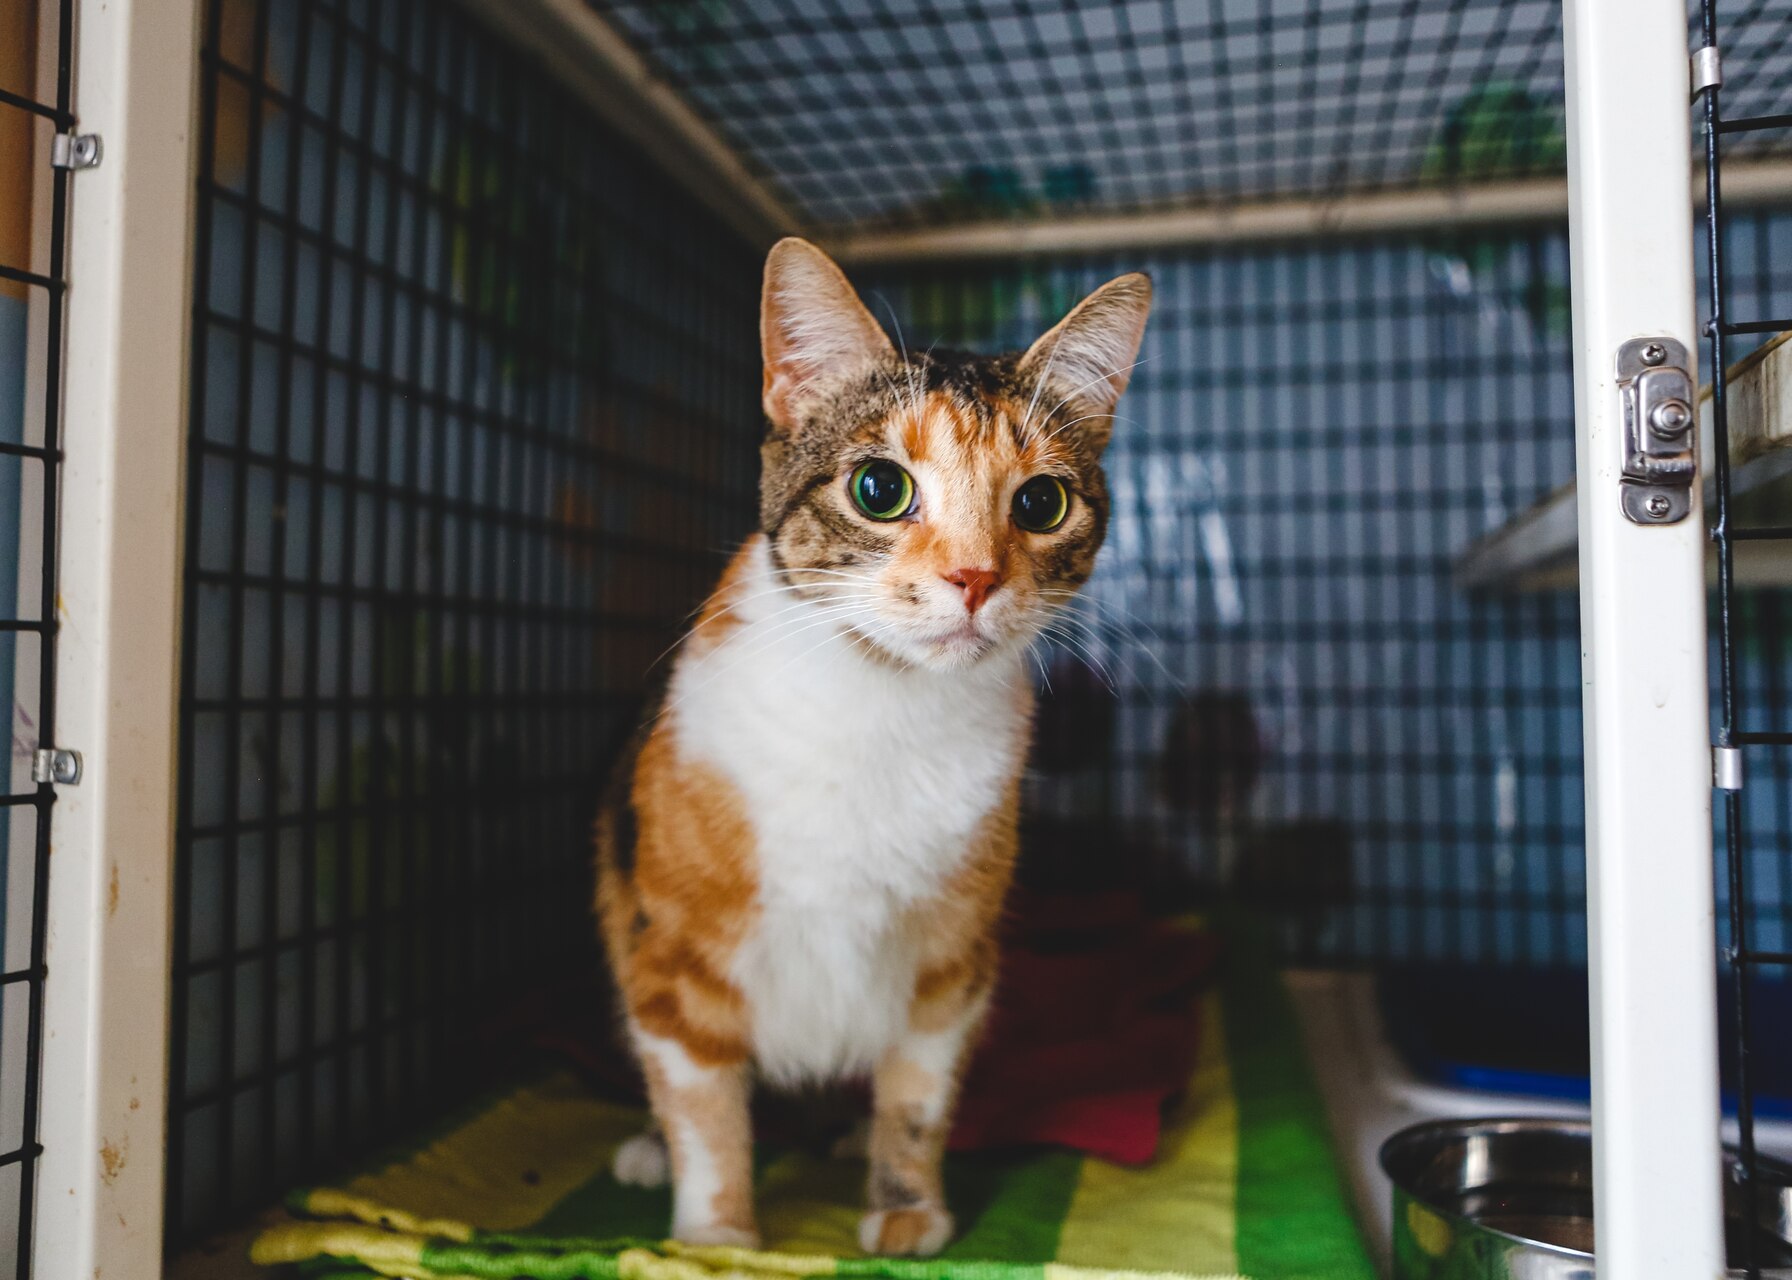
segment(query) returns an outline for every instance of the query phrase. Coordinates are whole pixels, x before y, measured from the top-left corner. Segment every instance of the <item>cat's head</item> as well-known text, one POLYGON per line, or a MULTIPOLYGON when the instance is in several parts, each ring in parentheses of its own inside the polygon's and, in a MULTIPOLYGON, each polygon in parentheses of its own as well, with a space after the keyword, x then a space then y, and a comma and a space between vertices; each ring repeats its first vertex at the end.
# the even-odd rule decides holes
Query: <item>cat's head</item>
POLYGON ((993 356, 897 350, 832 260, 805 240, 785 239, 768 255, 762 300, 763 402, 770 428, 762 450, 761 523, 778 567, 803 594, 836 609, 837 623, 875 653, 903 664, 950 670, 1026 644, 1089 576, 1106 530, 1110 499, 1099 459, 1112 433, 1114 410, 1136 361, 1153 293, 1146 275, 1125 274, 1096 290, 1025 352, 993 356))

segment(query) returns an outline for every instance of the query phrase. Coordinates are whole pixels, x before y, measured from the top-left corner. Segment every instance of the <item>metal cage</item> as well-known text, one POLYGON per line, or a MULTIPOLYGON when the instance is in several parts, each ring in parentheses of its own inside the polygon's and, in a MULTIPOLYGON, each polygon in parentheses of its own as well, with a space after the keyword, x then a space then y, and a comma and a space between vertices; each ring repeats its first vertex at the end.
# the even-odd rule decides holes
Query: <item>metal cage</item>
POLYGON ((1654 1189, 1611 1169, 1717 1149, 1718 1066, 1708 968, 1723 944, 1735 1023, 1724 1062, 1747 1168, 1761 1083, 1760 971, 1792 954, 1790 577, 1741 549, 1788 531, 1728 477, 1726 370, 1792 312, 1791 3, 1640 0, 1624 25, 1596 0, 1112 0, 782 0, 742 7, 708 0, 183 0, 162 12, 61 1, 34 92, 0 81, 0 125, 30 117, 44 166, 52 133, 105 140, 92 172, 53 171, 32 260, 0 263, 0 285, 37 296, 30 430, 0 441, 0 492, 36 495, 0 625, 19 744, 81 749, 89 777, 11 786, 0 1086, 0 1194, 19 1203, 17 1274, 30 1275, 35 1181, 81 1189, 38 1206, 39 1236, 82 1273, 184 1248, 448 1112, 512 1061, 539 1014, 594 971, 588 831, 598 789, 657 663, 755 516, 758 258, 775 233, 807 233, 835 251, 899 341, 995 350, 1022 345, 1107 274, 1144 267, 1161 298, 1108 460, 1116 501, 1109 544, 1066 643, 1040 653, 1044 699, 1027 791, 1028 877, 1066 885, 1116 875, 1174 901, 1241 903, 1273 920, 1284 958, 1312 964, 1588 968, 1594 993, 1594 1109, 1612 1134, 1680 1084, 1695 1116, 1601 1155, 1601 1218, 1630 1266, 1639 1223, 1680 1194, 1674 1262, 1711 1260, 1716 1209, 1695 1163, 1654 1189), (1690 340, 1693 300, 1709 320, 1717 596, 1705 618, 1697 523, 1640 543, 1600 490, 1612 423, 1593 369, 1639 299, 1650 331, 1690 340), (1690 142, 1680 53, 1720 47, 1723 85, 1703 92, 1705 282, 1694 292, 1691 198, 1625 186, 1623 104, 1655 121, 1658 154, 1690 142), (1646 823, 1612 808, 1644 769, 1663 777, 1656 891, 1623 878, 1646 823), (1648 1032, 1610 998, 1626 979, 1678 966, 1662 997, 1677 1052, 1647 1063, 1648 1032), (1704 784, 1707 640, 1720 765, 1746 747, 1747 785, 1723 792, 1714 863, 1704 784), (1686 249, 1635 280, 1586 255, 1594 234, 1686 249), (1641 706, 1644 658, 1670 668, 1665 718, 1641 706), (1699 913, 1717 867, 1722 940, 1699 913), (1660 628, 1637 627, 1655 586, 1669 602, 1660 628), (1623 46, 1640 69, 1592 83, 1623 46))

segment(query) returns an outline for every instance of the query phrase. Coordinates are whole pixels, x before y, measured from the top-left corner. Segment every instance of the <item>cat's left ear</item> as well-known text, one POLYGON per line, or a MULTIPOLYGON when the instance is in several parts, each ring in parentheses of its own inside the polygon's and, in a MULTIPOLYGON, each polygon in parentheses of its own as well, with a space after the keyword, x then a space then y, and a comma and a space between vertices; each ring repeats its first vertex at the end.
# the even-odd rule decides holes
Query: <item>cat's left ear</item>
POLYGON ((1111 416, 1128 383, 1140 349, 1154 291, 1149 277, 1142 273, 1128 273, 1110 281, 1084 299, 1065 318, 1032 345, 1020 361, 1019 370, 1024 380, 1041 385, 1042 393, 1076 407, 1098 449, 1105 446, 1113 428, 1111 416))
POLYGON ((824 252, 806 240, 790 236, 775 244, 766 261, 762 298, 761 331, 764 366, 763 407, 774 427, 789 432, 800 424, 805 408, 856 378, 865 376, 895 355, 887 335, 867 311, 841 270, 824 252))

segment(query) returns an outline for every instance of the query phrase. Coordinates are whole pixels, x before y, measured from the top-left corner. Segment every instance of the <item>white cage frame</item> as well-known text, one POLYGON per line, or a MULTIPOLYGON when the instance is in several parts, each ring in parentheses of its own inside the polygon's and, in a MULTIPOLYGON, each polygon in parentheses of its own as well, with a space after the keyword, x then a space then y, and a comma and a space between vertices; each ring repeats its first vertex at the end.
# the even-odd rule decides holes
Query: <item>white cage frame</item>
POLYGON ((1618 346, 1629 338, 1667 336, 1695 353, 1687 19, 1679 0, 1571 0, 1566 9, 1570 216, 1584 685, 1595 1200, 1601 1275, 1651 1280, 1723 1274, 1710 753, 1704 569, 1705 523, 1696 484, 1690 515, 1676 524, 1652 528, 1630 521, 1619 502, 1623 433, 1615 370, 1618 346))
POLYGON ((103 161, 77 175, 71 202, 64 449, 59 653, 60 744, 83 752, 85 776, 58 796, 49 905, 41 1132, 49 1137, 40 1163, 35 1265, 39 1276, 153 1277, 161 1268, 174 818, 178 595, 184 475, 194 119, 199 8, 195 0, 109 0, 77 6, 75 101, 80 130, 102 137, 103 161))

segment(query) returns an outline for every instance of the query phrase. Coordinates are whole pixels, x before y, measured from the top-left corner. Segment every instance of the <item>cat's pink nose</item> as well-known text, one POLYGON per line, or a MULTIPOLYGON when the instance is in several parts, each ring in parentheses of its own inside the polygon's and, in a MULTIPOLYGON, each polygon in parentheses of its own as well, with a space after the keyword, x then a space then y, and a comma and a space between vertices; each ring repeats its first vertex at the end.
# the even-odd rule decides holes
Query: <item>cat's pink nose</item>
POLYGON ((941 576, 947 581, 961 589, 968 612, 975 613, 987 598, 1002 583, 1002 576, 997 570, 981 568, 960 568, 941 576))

